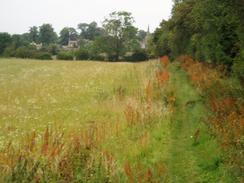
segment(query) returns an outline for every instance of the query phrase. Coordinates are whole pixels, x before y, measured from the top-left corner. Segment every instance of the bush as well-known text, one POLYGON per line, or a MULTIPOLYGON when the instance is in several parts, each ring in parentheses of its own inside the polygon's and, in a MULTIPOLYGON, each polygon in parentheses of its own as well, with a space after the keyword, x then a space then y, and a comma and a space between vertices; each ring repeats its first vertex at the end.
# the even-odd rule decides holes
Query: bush
POLYGON ((116 55, 108 55, 108 60, 111 61, 117 61, 118 59, 116 55))
POLYGON ((90 56, 90 60, 103 61, 107 60, 106 59, 106 57, 104 55, 100 54, 98 55, 94 55, 90 56))
POLYGON ((57 56, 57 59, 62 60, 73 60, 73 58, 74 58, 72 53, 67 51, 65 52, 64 50, 63 52, 59 52, 57 56))
POLYGON ((77 51, 76 51, 75 55, 77 60, 88 60, 89 59, 89 55, 88 51, 84 50, 79 50, 77 51))
POLYGON ((46 52, 36 52, 35 56, 34 57, 35 59, 46 60, 51 60, 52 58, 50 53, 46 52))
POLYGON ((139 50, 135 51, 131 56, 127 56, 124 58, 128 61, 143 61, 148 60, 148 56, 145 50, 139 50))
POLYGON ((59 51, 59 46, 56 44, 50 44, 47 49, 48 52, 53 55, 57 55, 57 54, 59 51))
POLYGON ((14 57, 16 52, 15 48, 12 46, 8 46, 10 47, 7 47, 4 51, 3 55, 6 57, 14 57))
POLYGON ((36 50, 32 47, 27 46, 24 46, 20 47, 16 50, 15 55, 16 57, 23 58, 34 58, 36 50))
POLYGON ((232 67, 232 70, 235 76, 241 80, 242 84, 244 83, 244 50, 242 54, 238 59, 236 59, 232 67))

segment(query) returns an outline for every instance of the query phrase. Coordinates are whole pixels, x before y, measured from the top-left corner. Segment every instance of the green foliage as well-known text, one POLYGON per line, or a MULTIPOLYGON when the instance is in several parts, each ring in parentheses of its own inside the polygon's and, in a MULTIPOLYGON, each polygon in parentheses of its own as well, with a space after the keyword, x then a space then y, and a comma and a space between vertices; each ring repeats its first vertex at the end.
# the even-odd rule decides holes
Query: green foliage
POLYGON ((115 45, 112 48, 113 54, 108 53, 109 57, 112 57, 112 60, 119 60, 121 56, 122 56, 128 51, 135 47, 137 40, 137 28, 133 27, 134 19, 131 15, 131 13, 122 11, 120 12, 114 12, 110 14, 109 18, 105 19, 103 23, 103 26, 110 39, 109 39, 111 43, 109 44, 115 45))
POLYGON ((34 56, 35 59, 44 60, 52 60, 52 58, 51 54, 47 52, 37 51, 34 56))
POLYGON ((91 40, 95 40, 95 38, 99 37, 103 35, 104 35, 104 29, 103 29, 99 27, 98 27, 96 22, 90 22, 92 23, 87 24, 89 23, 82 23, 78 24, 78 28, 80 31, 80 38, 82 39, 91 40))
POLYGON ((138 34, 138 38, 141 42, 142 41, 146 38, 147 34, 147 32, 143 30, 139 30, 137 34, 138 34))
POLYGON ((68 51, 62 51, 58 53, 57 58, 57 59, 62 60, 73 60, 74 58, 73 53, 68 51))
POLYGON ((68 45, 69 39, 69 28, 66 27, 64 28, 60 31, 59 43, 62 45, 68 45))
POLYGON ((35 51, 36 51, 34 47, 28 46, 23 46, 18 48, 17 47, 15 54, 16 57, 21 58, 34 58, 35 56, 35 51))
POLYGON ((15 55, 16 48, 15 50, 14 46, 11 45, 6 48, 5 49, 3 53, 4 56, 7 57, 14 57, 15 55))
POLYGON ((78 36, 78 34, 76 30, 74 28, 70 27, 66 27, 62 29, 60 33, 59 42, 62 45, 68 45, 69 40, 74 41, 72 40, 77 40, 78 36))
POLYGON ((100 61, 105 61, 106 59, 105 55, 101 54, 97 54, 95 55, 90 55, 89 59, 91 60, 100 61))
POLYGON ((76 60, 88 60, 89 58, 89 52, 88 51, 84 49, 79 49, 81 50, 76 51, 75 56, 76 56, 76 60))
POLYGON ((51 24, 43 24, 43 25, 39 27, 40 41, 43 45, 48 45, 52 43, 55 43, 57 39, 57 37, 56 33, 55 33, 53 28, 51 24))
POLYGON ((167 21, 163 21, 160 26, 154 33, 153 37, 154 49, 154 53, 159 56, 165 54, 175 58, 183 54, 191 55, 195 59, 203 61, 207 61, 216 64, 223 64, 230 70, 231 67, 235 59, 243 48, 241 45, 243 42, 243 34, 241 33, 244 28, 242 21, 243 16, 242 9, 237 7, 237 1, 233 0, 219 0, 215 1, 209 0, 201 0, 197 1, 193 0, 176 1, 172 11, 172 17, 167 21))
POLYGON ((0 33, 0 56, 4 51, 4 50, 11 42, 11 36, 7 33, 0 33))
POLYGON ((50 53, 52 55, 57 55, 60 49, 58 45, 56 44, 51 44, 47 47, 45 48, 47 49, 44 48, 45 51, 50 53))
POLYGON ((142 50, 137 50, 130 55, 131 56, 126 56, 125 59, 127 61, 143 61, 148 60, 148 56, 146 50, 144 50, 140 49, 142 50))
POLYGON ((14 34, 13 36, 12 34, 12 39, 11 46, 12 46, 16 49, 23 46, 28 46, 30 42, 29 43, 28 37, 26 38, 25 34, 20 35, 18 34, 14 34))
POLYGON ((241 55, 236 59, 234 63, 232 68, 233 72, 235 75, 236 76, 241 80, 242 84, 244 84, 244 51, 242 51, 241 55))
MULTIPOLYGON (((133 53, 137 50, 141 49, 140 43, 145 41, 147 33, 142 30, 138 31, 138 29, 133 26, 134 20, 131 13, 123 11, 111 13, 108 18, 103 21, 103 27, 99 27, 96 22, 78 24, 79 34, 74 27, 64 27, 60 32, 58 37, 51 24, 44 24, 38 27, 34 26, 30 27, 29 32, 20 35, 16 34, 11 36, 6 33, 1 33, 0 38, 0 55, 4 54, 4 56, 10 57, 33 58, 31 51, 24 48, 33 45, 42 52, 47 52, 53 55, 57 55, 60 50, 65 52, 65 50, 75 51, 78 47, 80 49, 76 54, 77 59, 86 60, 102 60, 117 61, 122 59, 129 53, 133 53), (69 41, 77 41, 76 45, 69 44, 69 41)), ((71 60, 71 54, 67 53, 60 53, 58 57, 67 60, 71 60)))
POLYGON ((30 27, 29 32, 29 36, 30 42, 33 42, 38 43, 39 41, 39 32, 38 27, 34 26, 32 27, 30 27))

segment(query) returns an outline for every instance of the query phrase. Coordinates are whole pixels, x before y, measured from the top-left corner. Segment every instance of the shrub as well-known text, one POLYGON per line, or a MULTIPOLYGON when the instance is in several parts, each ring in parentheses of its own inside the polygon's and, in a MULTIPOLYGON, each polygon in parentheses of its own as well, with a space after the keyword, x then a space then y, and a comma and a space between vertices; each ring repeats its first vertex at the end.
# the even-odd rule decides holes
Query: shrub
POLYGON ((88 60, 89 59, 89 55, 88 51, 80 49, 81 50, 76 51, 75 55, 77 60, 88 60))
POLYGON ((236 60, 234 63, 232 67, 232 70, 235 76, 237 76, 237 78, 239 78, 244 85, 244 52, 243 50, 242 56, 241 56, 237 59, 236 60))
POLYGON ((47 49, 48 52, 53 55, 57 55, 57 54, 59 51, 59 46, 56 44, 50 44, 47 49))
POLYGON ((106 59, 106 55, 101 53, 102 54, 90 54, 89 60, 90 58, 90 60, 101 61, 105 61, 106 59))
POLYGON ((113 54, 110 55, 109 54, 107 59, 109 60, 107 61, 114 61, 118 60, 117 56, 113 54))
POLYGON ((15 55, 15 51, 16 51, 14 47, 12 46, 8 46, 10 47, 7 47, 4 51, 3 55, 6 57, 14 57, 15 55))
POLYGON ((35 52, 36 51, 33 47, 23 46, 21 47, 20 47, 16 50, 15 55, 16 57, 23 58, 34 58, 35 52))
POLYGON ((148 60, 148 56, 145 50, 137 50, 130 56, 125 57, 126 60, 129 61, 143 61, 148 60))
POLYGON ((159 58, 161 59, 160 60, 162 64, 165 68, 168 66, 169 62, 169 57, 167 56, 163 56, 159 58))
POLYGON ((70 52, 66 51, 66 53, 64 50, 63 52, 59 52, 57 56, 58 59, 61 60, 73 60, 73 54, 70 52))
POLYGON ((52 58, 50 53, 46 52, 36 52, 35 56, 34 57, 35 59, 46 60, 51 60, 52 58))

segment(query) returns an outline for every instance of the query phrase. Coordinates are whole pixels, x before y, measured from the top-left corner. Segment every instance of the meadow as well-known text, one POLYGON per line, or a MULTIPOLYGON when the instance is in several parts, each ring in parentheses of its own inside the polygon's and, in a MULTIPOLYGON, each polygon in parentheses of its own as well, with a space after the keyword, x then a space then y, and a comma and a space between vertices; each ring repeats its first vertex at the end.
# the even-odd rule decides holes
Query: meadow
POLYGON ((187 66, 176 63, 169 63, 167 56, 164 59, 138 63, 130 63, 122 62, 112 63, 89 61, 76 62, 64 61, 44 61, 13 59, 0 59, 0 182, 132 182, 236 182, 238 178, 231 174, 226 162, 218 139, 206 123, 212 113, 199 91, 199 86, 191 83, 187 66))

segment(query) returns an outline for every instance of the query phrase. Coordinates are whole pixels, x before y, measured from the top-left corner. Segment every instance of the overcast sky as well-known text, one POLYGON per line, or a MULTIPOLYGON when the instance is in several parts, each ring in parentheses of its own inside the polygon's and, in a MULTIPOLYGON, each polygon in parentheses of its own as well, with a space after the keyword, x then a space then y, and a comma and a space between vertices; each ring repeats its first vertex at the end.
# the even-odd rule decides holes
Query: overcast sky
POLYGON ((51 23, 58 33, 63 27, 68 26, 76 28, 78 23, 96 21, 100 25, 104 18, 111 12, 123 10, 128 11, 132 13, 136 21, 135 25, 141 29, 147 30, 147 26, 150 25, 151 32, 158 26, 162 19, 169 19, 172 6, 172 0, 0 0, 0 32, 19 33, 23 33, 28 31, 30 26, 39 26, 44 23, 51 23))

